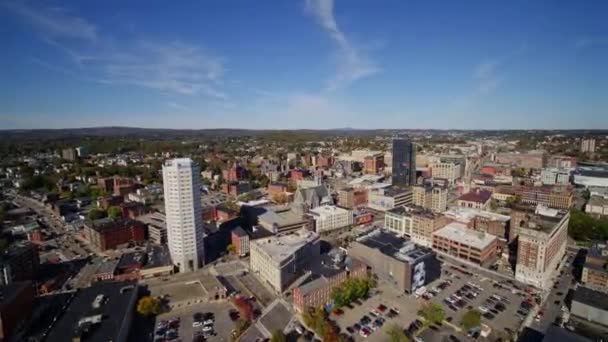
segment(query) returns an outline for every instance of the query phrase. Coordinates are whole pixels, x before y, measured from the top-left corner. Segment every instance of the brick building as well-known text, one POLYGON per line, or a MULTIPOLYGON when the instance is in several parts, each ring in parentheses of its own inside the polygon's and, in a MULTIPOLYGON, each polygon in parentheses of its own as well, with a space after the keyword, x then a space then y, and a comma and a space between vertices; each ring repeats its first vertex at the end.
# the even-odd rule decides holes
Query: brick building
POLYGON ((566 212, 539 206, 535 209, 520 207, 511 210, 511 229, 516 229, 518 237, 518 243, 516 269, 516 280, 541 288, 547 288, 551 286, 551 276, 562 258, 566 251, 568 225, 570 214, 566 212))
POLYGON ((438 230, 433 233, 433 249, 450 255, 454 257, 474 263, 482 266, 486 266, 492 263, 496 260, 498 243, 496 236, 471 230, 461 223, 453 222, 438 230))
POLYGON ((125 218, 130 219, 134 219, 146 213, 146 208, 143 204, 136 202, 129 202, 125 203, 121 203, 120 207, 122 211, 122 217, 125 218))
POLYGON ((367 206, 367 190, 363 188, 357 188, 349 187, 338 191, 338 204, 343 207, 353 209, 367 206))
POLYGON ((273 195, 282 193, 287 192, 288 186, 288 184, 284 182, 273 182, 269 184, 267 188, 268 195, 272 197, 273 195))
POLYGON ((608 293, 608 246, 604 243, 595 243, 588 251, 582 273, 581 279, 581 283, 587 287, 597 291, 608 293))
POLYGON ((545 185, 543 186, 521 186, 515 188, 515 192, 520 198, 522 203, 535 205, 540 204, 550 208, 561 209, 568 209, 573 205, 574 195, 571 187, 558 185, 545 185))
POLYGON ((242 227, 238 226, 231 233, 231 243, 235 250, 235 254, 239 256, 246 256, 249 252, 249 236, 242 227))
POLYGON ((384 155, 382 154, 373 154, 375 155, 366 156, 364 159, 364 173, 367 174, 378 174, 384 167, 384 155))
POLYGON ((112 249, 116 249, 116 246, 130 242, 143 242, 146 238, 146 226, 141 222, 128 219, 112 219, 106 218, 93 221, 89 221, 85 223, 85 235, 88 241, 96 248, 101 251, 112 249))
POLYGON ((339 286, 349 279, 360 278, 366 278, 368 274, 367 266, 355 259, 347 258, 344 263, 339 262, 337 263, 330 259, 326 258, 321 265, 316 268, 304 283, 293 289, 292 294, 293 306, 296 312, 304 313, 306 309, 312 307, 318 308, 328 304, 331 300, 331 294, 333 289, 339 286))
POLYGON ((234 163, 231 167, 222 171, 222 174, 225 181, 230 183, 231 182, 237 182, 248 179, 248 174, 247 170, 238 163, 234 163))
POLYGON ((486 190, 476 189, 463 195, 459 197, 457 202, 459 207, 471 208, 478 209, 485 209, 490 201, 492 194, 486 190))

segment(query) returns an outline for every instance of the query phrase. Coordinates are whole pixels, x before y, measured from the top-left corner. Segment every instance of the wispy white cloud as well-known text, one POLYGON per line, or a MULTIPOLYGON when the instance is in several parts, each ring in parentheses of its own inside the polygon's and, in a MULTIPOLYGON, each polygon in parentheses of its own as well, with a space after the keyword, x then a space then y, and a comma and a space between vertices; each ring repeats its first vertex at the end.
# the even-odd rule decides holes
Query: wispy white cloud
POLYGON ((200 94, 219 99, 226 99, 227 95, 220 90, 225 69, 221 59, 204 51, 199 46, 179 41, 158 41, 151 39, 126 39, 121 36, 122 42, 118 43, 109 35, 102 35, 95 25, 63 8, 51 7, 43 7, 25 2, 9 2, 6 7, 33 27, 35 31, 43 40, 65 51, 73 63, 74 70, 61 66, 54 66, 47 61, 40 64, 58 71, 75 74, 84 74, 82 78, 93 79, 104 84, 127 84, 160 91, 188 95, 200 94))
POLYGON ((334 4, 333 0, 306 0, 306 11, 313 15, 321 26, 327 33, 336 45, 338 54, 337 69, 337 73, 329 82, 328 89, 331 90, 345 86, 359 79, 370 76, 379 72, 380 70, 373 62, 361 54, 343 32, 338 25, 333 12, 334 4))
POLYGON ((478 64, 473 71, 473 78, 477 83, 477 92, 481 94, 486 94, 490 93, 499 87, 503 80, 503 77, 499 73, 499 68, 502 62, 498 60, 488 60, 478 64))
POLYGON ((176 109, 183 110, 187 110, 190 108, 188 107, 183 105, 175 102, 171 102, 171 101, 166 103, 167 106, 176 109))
POLYGON ((71 13, 67 9, 58 7, 47 7, 43 9, 37 8, 30 5, 24 1, 5 1, 3 5, 20 16, 46 39, 50 40, 61 39, 75 39, 89 41, 93 41, 97 40, 98 35, 96 27, 87 21, 71 13))

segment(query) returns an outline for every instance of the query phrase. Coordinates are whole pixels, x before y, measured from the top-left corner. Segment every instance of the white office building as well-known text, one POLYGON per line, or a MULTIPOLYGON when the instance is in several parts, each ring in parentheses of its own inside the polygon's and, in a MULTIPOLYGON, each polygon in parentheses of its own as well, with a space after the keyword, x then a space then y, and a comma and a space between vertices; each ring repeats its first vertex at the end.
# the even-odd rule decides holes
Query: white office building
POLYGON ((189 158, 166 160, 163 166, 163 179, 167 235, 169 248, 172 259, 181 272, 192 272, 204 265, 204 253, 200 185, 200 174, 198 166, 189 158))
POLYGON ((315 222, 315 229, 317 233, 325 232, 350 226, 353 224, 353 211, 331 205, 324 205, 310 210, 309 213, 315 222))
POLYGON ((541 180, 542 184, 547 185, 568 185, 570 182, 570 171, 566 169, 546 168, 541 171, 541 180))

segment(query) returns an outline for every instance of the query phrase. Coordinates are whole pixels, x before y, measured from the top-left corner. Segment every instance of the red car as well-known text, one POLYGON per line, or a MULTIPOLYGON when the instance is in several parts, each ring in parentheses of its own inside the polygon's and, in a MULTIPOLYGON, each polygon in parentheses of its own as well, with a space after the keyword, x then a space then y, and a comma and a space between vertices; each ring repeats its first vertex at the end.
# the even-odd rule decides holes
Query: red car
POLYGON ((379 312, 384 313, 387 309, 387 307, 382 304, 378 306, 377 309, 379 312))

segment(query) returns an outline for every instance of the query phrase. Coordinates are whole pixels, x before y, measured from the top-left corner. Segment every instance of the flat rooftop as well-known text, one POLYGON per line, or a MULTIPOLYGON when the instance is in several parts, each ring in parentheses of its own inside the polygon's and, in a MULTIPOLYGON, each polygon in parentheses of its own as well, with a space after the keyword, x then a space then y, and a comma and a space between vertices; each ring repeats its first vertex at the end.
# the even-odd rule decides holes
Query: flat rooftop
POLYGON ((510 220, 510 216, 473 208, 457 207, 453 207, 443 213, 447 217, 451 218, 463 223, 467 223, 471 221, 476 217, 482 217, 494 221, 507 222, 510 220))
POLYGON ((369 248, 378 250, 384 254, 393 258, 408 262, 413 262, 428 255, 434 253, 429 249, 421 247, 406 239, 385 231, 377 229, 357 239, 356 242, 364 245, 369 248))
POLYGON ((79 290, 67 307, 63 310, 47 336, 46 341, 59 341, 70 340, 79 333, 83 334, 81 340, 93 342, 126 341, 130 328, 131 318, 134 313, 137 295, 137 285, 132 282, 113 282, 111 283, 97 283, 90 287, 79 290), (94 304, 96 298, 102 298, 100 305, 96 308, 94 304))
POLYGON ((584 304, 606 311, 608 311, 608 296, 601 292, 597 291, 581 286, 580 286, 575 290, 572 301, 575 301, 584 304))
POLYGON ((267 253, 276 263, 280 264, 280 263, 302 247, 319 239, 319 234, 304 229, 294 233, 280 236, 272 236, 267 238, 263 238, 251 241, 251 244, 257 245, 267 253))
POLYGON ((419 206, 413 205, 407 206, 399 206, 394 208, 387 211, 387 213, 395 214, 395 215, 411 217, 411 216, 415 215, 419 217, 422 216, 429 219, 434 219, 442 215, 434 212, 430 209, 419 206))
POLYGON ((146 214, 137 217, 136 220, 148 225, 161 228, 166 228, 166 218, 165 214, 158 212, 155 212, 146 214))
POLYGON ((434 232, 433 234, 453 241, 456 241, 462 244, 482 250, 489 246, 493 242, 497 239, 493 235, 468 229, 465 224, 453 222, 434 232))
POLYGON ((597 195, 592 195, 589 200, 588 204, 586 205, 597 206, 608 206, 608 197, 605 197, 597 195))
POLYGON ((566 214, 566 211, 546 208, 541 206, 535 208, 519 206, 513 210, 520 212, 526 212, 528 219, 524 226, 520 226, 520 233, 526 233, 526 231, 539 232, 550 235, 557 227, 566 214))
POLYGON ((289 207, 278 208, 258 208, 262 210, 262 212, 258 217, 260 221, 263 221, 272 225, 276 223, 279 227, 286 226, 299 223, 305 221, 303 217, 300 213, 293 210, 289 207))
POLYGON ((323 217, 334 215, 347 214, 351 211, 349 210, 332 205, 324 205, 310 210, 310 213, 316 216, 323 217))

